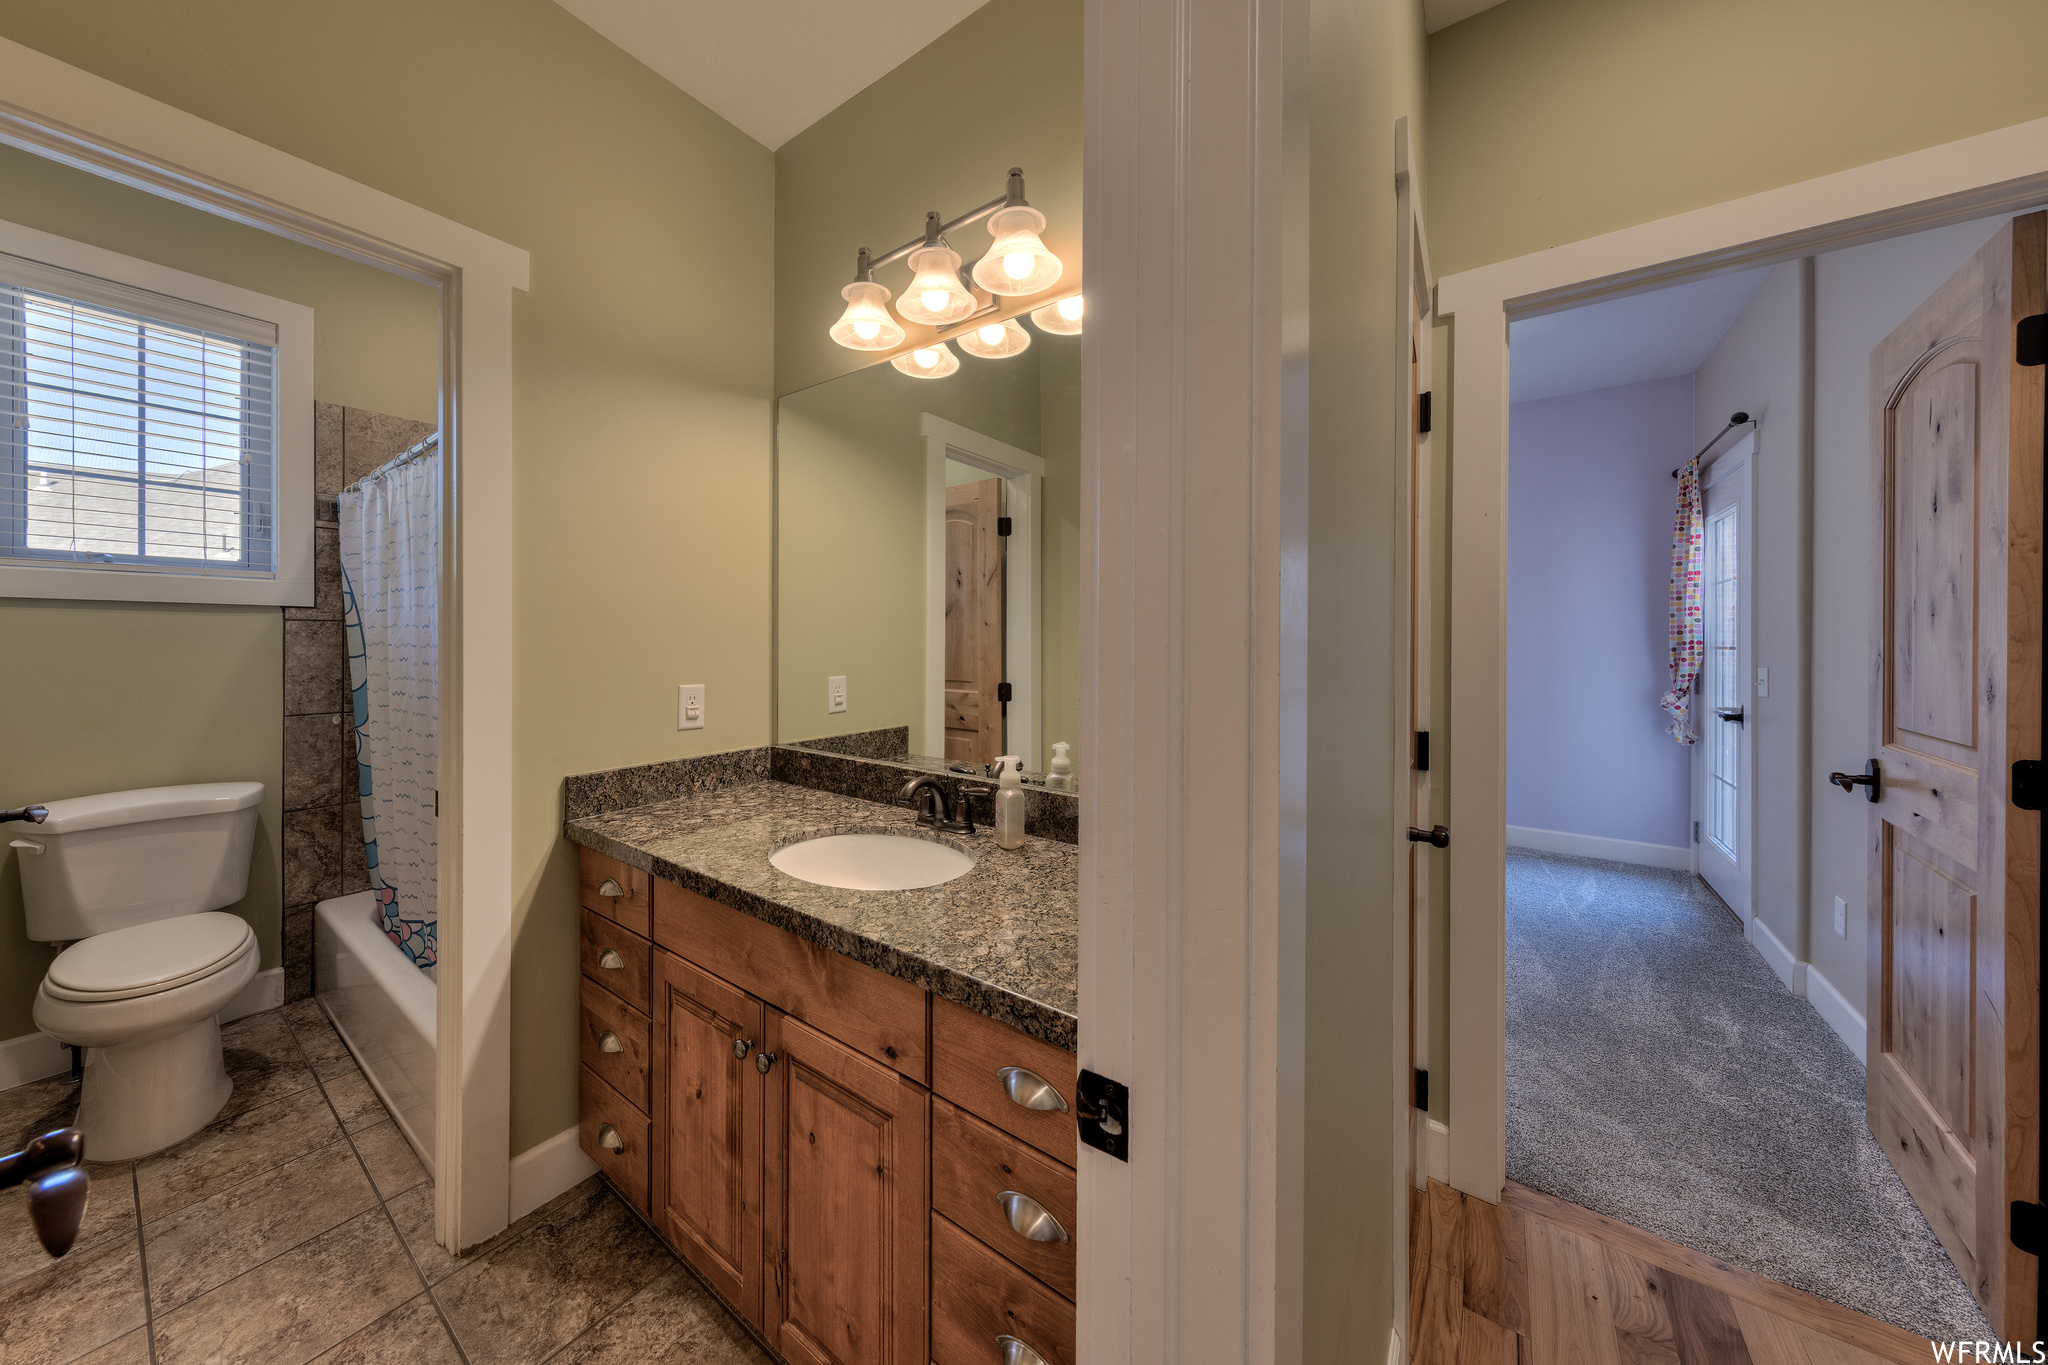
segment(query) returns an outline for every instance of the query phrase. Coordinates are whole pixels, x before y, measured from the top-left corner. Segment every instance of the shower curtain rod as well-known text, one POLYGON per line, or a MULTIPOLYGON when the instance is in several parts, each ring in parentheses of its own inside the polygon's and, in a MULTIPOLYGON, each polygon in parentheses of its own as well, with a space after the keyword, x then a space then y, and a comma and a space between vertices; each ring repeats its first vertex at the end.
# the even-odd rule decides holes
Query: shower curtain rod
MULTIPOLYGON (((1694 459, 1698 460, 1710 449, 1730 430, 1741 425, 1754 423, 1754 419, 1746 412, 1739 411, 1732 414, 1727 425, 1696 452, 1694 459)), ((1683 467, 1671 471, 1671 477, 1675 479, 1679 477, 1683 467)))
POLYGON ((359 489, 370 480, 392 471, 427 453, 429 449, 438 445, 439 435, 437 431, 345 487, 344 492, 359 489))

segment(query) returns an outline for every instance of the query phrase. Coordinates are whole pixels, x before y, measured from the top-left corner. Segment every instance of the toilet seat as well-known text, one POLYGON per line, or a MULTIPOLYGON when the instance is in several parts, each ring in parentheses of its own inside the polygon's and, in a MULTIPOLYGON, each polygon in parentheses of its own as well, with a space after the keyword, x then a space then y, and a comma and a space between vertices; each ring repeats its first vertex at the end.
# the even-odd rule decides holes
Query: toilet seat
POLYGON ((159 994, 202 979, 230 965, 247 953, 255 937, 248 924, 237 915, 212 911, 146 923, 81 940, 59 954, 50 966, 42 988, 52 999, 83 1003, 121 1001, 159 994))

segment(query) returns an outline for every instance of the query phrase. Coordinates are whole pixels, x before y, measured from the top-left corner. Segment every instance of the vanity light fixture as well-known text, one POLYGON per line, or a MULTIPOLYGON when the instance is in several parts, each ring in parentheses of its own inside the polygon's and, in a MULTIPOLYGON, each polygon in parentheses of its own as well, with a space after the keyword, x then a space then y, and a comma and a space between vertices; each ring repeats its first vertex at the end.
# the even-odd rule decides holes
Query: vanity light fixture
POLYGON ((891 358, 890 363, 900 372, 915 378, 935 379, 951 375, 959 369, 959 359, 948 345, 942 342, 933 346, 921 348, 891 358))
POLYGON ((956 338, 962 349, 975 356, 988 359, 1001 359, 1021 353, 1031 345, 1031 335, 1013 318, 985 324, 956 338))
POLYGON ((1084 308, 1083 295, 1076 294, 1035 310, 1030 314, 1032 321, 1040 330, 1052 335, 1077 335, 1081 333, 1084 308))
MULTIPOLYGON (((895 309, 902 319, 942 328, 997 309, 996 296, 1022 296, 1040 292, 1056 283, 1064 270, 1059 258, 1046 248, 1040 237, 1046 226, 1044 215, 1025 202, 1022 170, 1012 167, 1003 196, 947 223, 935 211, 928 213, 923 236, 877 257, 863 247, 858 254, 855 281, 841 291, 849 306, 829 332, 834 341, 855 350, 887 350, 902 346, 905 333, 886 308, 892 294, 872 278, 875 270, 908 258, 915 278, 895 309), (989 253, 969 271, 945 239, 947 233, 988 218, 993 242, 989 253)), ((1028 347, 1029 336, 1017 329, 1023 341, 1010 349, 976 354, 1012 355, 1028 347)), ((936 378, 935 366, 911 370, 898 365, 906 373, 936 378)), ((948 348, 943 348, 954 369, 958 362, 948 348)))

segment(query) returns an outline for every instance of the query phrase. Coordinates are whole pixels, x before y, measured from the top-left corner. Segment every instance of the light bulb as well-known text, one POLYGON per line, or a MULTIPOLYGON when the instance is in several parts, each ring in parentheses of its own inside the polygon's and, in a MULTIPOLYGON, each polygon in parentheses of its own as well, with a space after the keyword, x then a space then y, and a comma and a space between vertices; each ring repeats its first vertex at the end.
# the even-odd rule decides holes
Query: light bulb
POLYGON ((909 260, 915 278, 898 308, 902 317, 913 322, 942 327, 963 320, 972 314, 978 306, 975 297, 961 282, 959 276, 961 261, 959 255, 948 247, 933 245, 911 252, 909 260))
POLYGON ((1078 321, 1083 317, 1084 303, 1082 295, 1076 295, 1061 300, 1055 305, 1061 318, 1070 321, 1078 321))
POLYGON ((1078 335, 1082 331, 1083 297, 1079 294, 1075 294, 1035 310, 1031 313, 1032 321, 1041 331, 1055 335, 1078 335))
POLYGON ((888 312, 886 306, 891 296, 887 287, 871 281, 857 281, 844 287, 841 292, 848 305, 843 315, 829 330, 829 335, 838 344, 855 350, 887 350, 901 345, 905 338, 902 327, 888 312))
POLYGON ((996 211, 988 221, 992 242, 990 250, 973 268, 973 280, 981 287, 999 295, 1018 296, 1042 292, 1058 282, 1063 268, 1059 258, 1048 250, 1039 237, 1047 225, 1043 213, 1026 205, 1013 205, 996 211))
POLYGON ((1031 337, 1018 321, 1013 318, 999 322, 986 324, 956 339, 961 348, 970 354, 981 358, 996 359, 1019 354, 1031 345, 1031 337))
POLYGON ((935 346, 918 348, 912 351, 892 357, 890 363, 898 371, 913 378, 928 379, 941 378, 958 371, 959 360, 950 347, 941 343, 935 346))

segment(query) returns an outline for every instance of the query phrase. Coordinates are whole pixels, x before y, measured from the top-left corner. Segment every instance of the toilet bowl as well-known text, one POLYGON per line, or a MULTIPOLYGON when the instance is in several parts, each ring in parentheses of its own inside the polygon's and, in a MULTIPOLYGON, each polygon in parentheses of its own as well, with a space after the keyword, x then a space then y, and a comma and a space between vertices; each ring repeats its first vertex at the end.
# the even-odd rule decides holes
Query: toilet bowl
POLYGON ((37 992, 33 1013, 38 1029, 61 1043, 87 1050, 78 1120, 92 1160, 122 1160, 155 1152, 196 1132, 218 1114, 233 1091, 223 1060, 217 1016, 257 974, 260 946, 245 920, 219 909, 241 900, 246 890, 262 783, 218 783, 122 792, 47 802, 48 818, 9 841, 20 857, 26 926, 32 940, 69 944, 56 957, 37 992))

